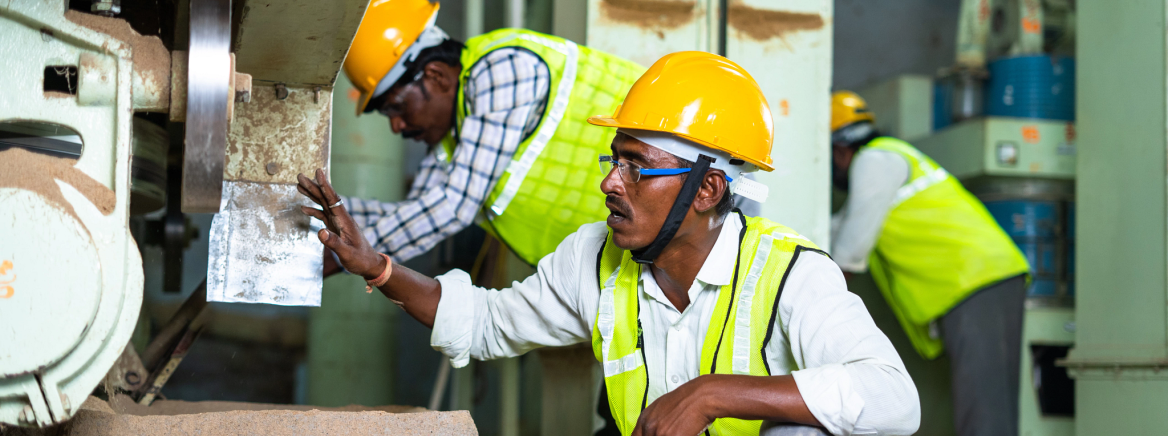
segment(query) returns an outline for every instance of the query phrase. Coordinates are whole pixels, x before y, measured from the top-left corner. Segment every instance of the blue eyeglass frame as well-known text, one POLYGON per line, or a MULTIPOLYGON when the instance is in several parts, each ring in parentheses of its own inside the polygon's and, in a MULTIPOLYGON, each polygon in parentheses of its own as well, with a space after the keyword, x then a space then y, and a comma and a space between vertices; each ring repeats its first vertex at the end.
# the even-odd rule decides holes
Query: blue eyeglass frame
MULTIPOLYGON (((690 172, 693 168, 657 168, 651 169, 642 167, 639 171, 641 175, 648 175, 652 176, 661 175, 676 175, 690 172)), ((619 162, 619 160, 610 155, 600 155, 598 161, 599 163, 610 162, 619 162)), ((728 182, 732 182, 734 180, 728 176, 724 176, 728 182)))

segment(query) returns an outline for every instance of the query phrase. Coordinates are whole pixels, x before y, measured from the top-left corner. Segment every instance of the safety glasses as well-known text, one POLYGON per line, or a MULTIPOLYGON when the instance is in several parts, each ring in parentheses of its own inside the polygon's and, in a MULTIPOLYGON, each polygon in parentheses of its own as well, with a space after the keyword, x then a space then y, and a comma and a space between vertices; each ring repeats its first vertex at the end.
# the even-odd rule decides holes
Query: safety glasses
POLYGON ((692 168, 672 168, 652 169, 644 168, 634 163, 621 161, 615 158, 611 155, 599 155, 599 167, 602 173, 606 175, 610 174, 614 168, 618 168, 620 176, 626 183, 636 183, 640 180, 642 175, 649 176, 653 176, 676 175, 690 172, 692 168))
MULTIPOLYGON (((403 115, 402 106, 404 103, 404 93, 399 92, 393 101, 387 99, 377 111, 384 116, 391 119, 403 115)), ((411 81, 406 83, 403 87, 418 84, 418 82, 424 75, 424 71, 419 71, 412 79, 411 81)))

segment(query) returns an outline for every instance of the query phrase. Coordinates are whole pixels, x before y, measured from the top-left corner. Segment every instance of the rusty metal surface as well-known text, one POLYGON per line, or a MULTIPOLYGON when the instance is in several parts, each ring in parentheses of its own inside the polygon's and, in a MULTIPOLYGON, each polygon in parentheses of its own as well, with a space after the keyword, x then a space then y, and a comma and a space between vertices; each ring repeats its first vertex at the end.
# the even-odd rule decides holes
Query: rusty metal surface
POLYGON ((169 379, 175 372, 189 351, 194 342, 202 331, 203 326, 192 326, 184 330, 181 338, 169 354, 164 365, 151 372, 140 398, 138 399, 138 403, 144 405, 149 406, 159 394, 169 379))
POLYGON ((224 199, 220 213, 214 217, 210 234, 207 291, 207 301, 259 303, 290 305, 320 306, 322 284, 322 259, 323 247, 316 234, 320 221, 311 220, 299 210, 301 205, 309 205, 309 200, 298 192, 294 184, 279 184, 244 181, 226 181, 224 185, 224 199))
POLYGON ((238 70, 250 74, 258 81, 281 82, 291 85, 313 85, 332 86, 367 6, 369 0, 345 0, 329 1, 307 0, 289 0, 277 2, 250 0, 238 2, 239 30, 233 43, 238 59, 238 70))
POLYGON ((108 372, 102 385, 107 395, 111 397, 120 392, 134 392, 141 388, 149 374, 142 362, 132 343, 127 343, 122 354, 108 372))
POLYGON ((295 184, 297 173, 312 174, 317 168, 328 168, 332 97, 331 87, 317 94, 312 88, 287 87, 288 96, 284 100, 279 100, 274 86, 256 83, 251 91, 251 103, 237 103, 228 138, 227 160, 224 175, 224 180, 295 184))
POLYGON ((172 52, 171 57, 171 79, 169 105, 170 121, 177 122, 183 122, 186 118, 187 90, 187 82, 186 84, 188 56, 187 52, 177 50, 172 52))

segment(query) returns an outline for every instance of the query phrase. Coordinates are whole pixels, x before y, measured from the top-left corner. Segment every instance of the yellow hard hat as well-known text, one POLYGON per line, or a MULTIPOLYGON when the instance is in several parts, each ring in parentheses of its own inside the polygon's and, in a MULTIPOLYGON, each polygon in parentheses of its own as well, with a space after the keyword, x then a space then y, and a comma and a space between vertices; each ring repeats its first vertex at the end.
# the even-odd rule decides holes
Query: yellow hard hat
POLYGON ((865 121, 874 122, 874 116, 869 110, 865 100, 857 94, 851 91, 842 90, 832 93, 831 116, 831 130, 835 131, 840 128, 861 121, 865 121))
POLYGON ((589 123, 600 126, 653 131, 669 133, 713 149, 726 152, 734 158, 741 159, 766 171, 772 171, 773 118, 763 93, 756 82, 743 68, 724 57, 704 52, 689 51, 669 54, 656 61, 634 84, 613 116, 594 116, 588 119, 589 123))
POLYGON ((354 38, 343 66, 345 72, 350 81, 360 93, 357 106, 357 114, 360 115, 374 95, 374 91, 382 80, 399 61, 406 51, 433 22, 439 9, 439 4, 424 0, 374 0, 368 7, 354 38))

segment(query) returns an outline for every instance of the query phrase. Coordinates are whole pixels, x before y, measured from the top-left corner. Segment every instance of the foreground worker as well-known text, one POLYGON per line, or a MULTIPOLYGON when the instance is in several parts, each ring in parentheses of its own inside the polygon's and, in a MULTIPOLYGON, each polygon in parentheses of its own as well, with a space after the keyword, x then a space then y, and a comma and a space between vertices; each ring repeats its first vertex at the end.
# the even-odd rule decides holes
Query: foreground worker
POLYGON ((833 183, 849 195, 842 210, 833 220, 832 257, 842 270, 850 272, 869 270, 919 354, 931 360, 947 349, 950 359, 956 425, 960 435, 1017 435, 1019 374, 1022 321, 1028 266, 1024 256, 979 201, 940 166, 904 141, 880 135, 874 127, 874 117, 858 94, 840 90, 832 95, 833 183))
POLYGON ((917 391, 889 340, 875 325, 859 298, 848 292, 840 269, 811 242, 782 225, 731 210, 731 192, 762 198, 765 188, 743 180, 742 173, 756 169, 771 170, 772 117, 761 91, 744 69, 720 56, 699 52, 681 52, 662 57, 635 83, 615 115, 588 119, 594 125, 619 128, 608 155, 599 157, 604 178, 599 187, 607 199, 608 221, 584 225, 538 263, 537 274, 499 291, 475 287, 466 273, 456 269, 434 280, 396 264, 370 246, 319 170, 314 181, 300 175, 300 189, 322 208, 302 210, 326 223, 319 236, 349 271, 361 275, 412 316, 433 329, 431 344, 461 368, 472 358, 485 360, 519 355, 539 347, 568 345, 590 341, 604 371, 610 409, 622 434, 696 435, 708 426, 711 434, 758 434, 766 421, 820 426, 833 434, 912 434, 920 425, 917 391))
POLYGON ((479 222, 527 262, 534 264, 582 224, 605 219, 604 196, 593 188, 600 182, 593 158, 608 149, 614 132, 587 128, 587 116, 612 112, 644 68, 630 61, 583 47, 561 38, 520 29, 503 29, 469 39, 465 45, 450 38, 434 24, 440 5, 425 0, 390 0, 371 3, 357 32, 343 69, 360 94, 357 104, 358 114, 376 111, 387 117, 393 132, 427 143, 430 147, 406 200, 395 204, 349 197, 344 200, 349 213, 375 248, 400 262, 424 253, 444 239, 473 224, 481 210, 486 219, 479 222))

